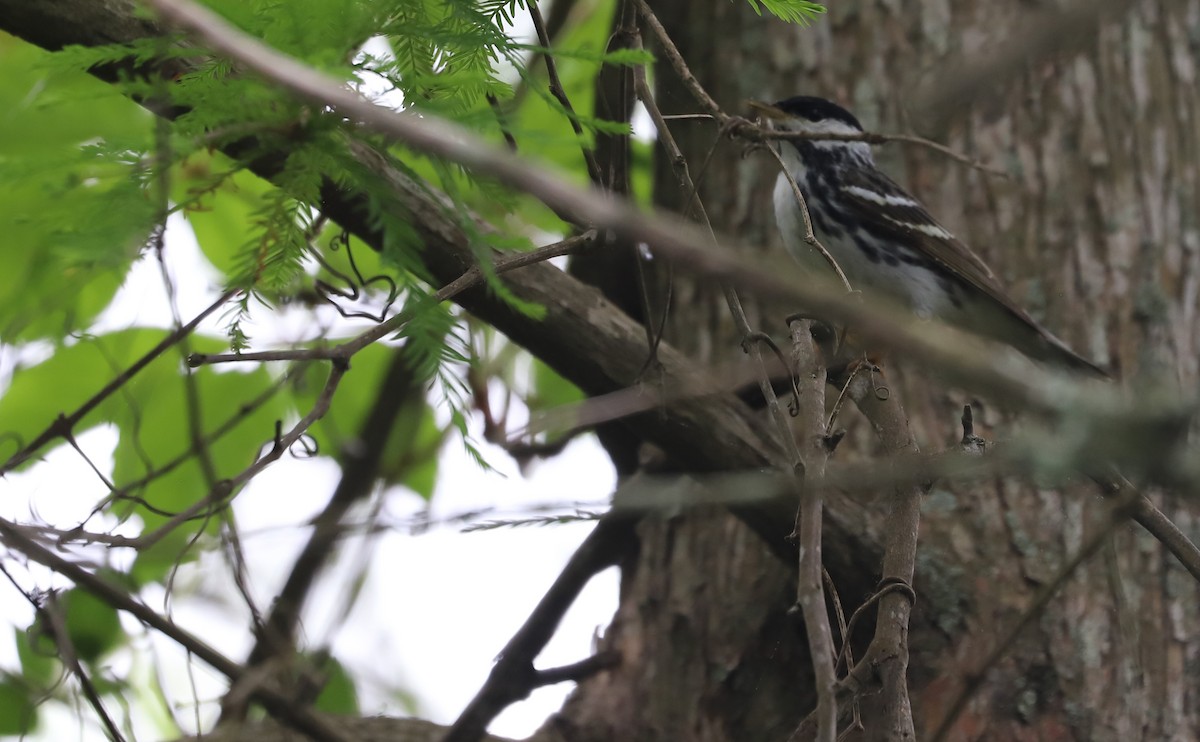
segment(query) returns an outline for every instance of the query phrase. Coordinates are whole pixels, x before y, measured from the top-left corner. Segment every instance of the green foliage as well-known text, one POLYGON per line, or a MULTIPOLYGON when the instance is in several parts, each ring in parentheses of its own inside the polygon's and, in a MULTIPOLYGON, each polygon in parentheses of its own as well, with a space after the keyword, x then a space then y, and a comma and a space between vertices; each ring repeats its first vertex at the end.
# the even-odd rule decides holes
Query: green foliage
POLYGON ((374 60, 371 69, 384 77, 402 93, 407 104, 446 114, 463 113, 482 102, 487 94, 507 99, 512 91, 496 74, 495 63, 514 49, 515 44, 496 23, 510 17, 518 4, 514 2, 474 2, 470 0, 417 0, 398 4, 394 12, 377 30, 391 42, 394 57, 390 60, 374 60))
POLYGON ((67 633, 77 657, 83 662, 92 663, 122 643, 124 636, 116 610, 110 605, 99 598, 77 587, 63 594, 60 602, 65 614, 65 625, 67 633))
MULTIPOLYGON (((437 300, 421 256, 428 246, 389 188, 346 153, 348 142, 369 143, 430 195, 471 245, 493 295, 535 319, 546 309, 522 302, 490 268, 496 253, 528 250, 572 229, 542 204, 461 167, 384 142, 346 123, 338 113, 315 108, 191 45, 160 39, 49 54, 0 35, 0 231, 9 247, 0 251, 0 343, 11 378, 0 381, 0 431, 9 454, 96 395, 168 335, 171 316, 146 318, 153 326, 101 331, 94 323, 139 259, 153 262, 165 209, 185 217, 223 286, 238 293, 221 317, 225 337, 207 327, 159 356, 72 428, 73 436, 103 426, 117 435, 111 463, 98 454, 93 462, 114 485, 96 504, 96 512, 156 541, 109 578, 128 586, 171 585, 175 569, 235 529, 227 509, 240 490, 223 485, 272 449, 276 436, 314 409, 331 371, 327 361, 187 367, 186 354, 267 350, 251 326, 271 323, 285 309, 305 327, 296 347, 327 347, 363 330, 366 320, 347 321, 331 312, 316 280, 358 293, 356 300, 333 298, 340 304, 411 317, 393 336, 356 353, 326 415, 307 431, 309 448, 336 461, 359 433, 394 353, 405 354, 422 393, 403 407, 390 432, 378 480, 432 498, 438 474, 438 452, 449 438, 460 439, 482 467, 488 465, 469 439, 475 402, 463 369, 476 361, 462 313, 437 300), (373 251, 319 213, 324 191, 333 185, 366 194, 366 216, 381 237, 381 251, 373 251), (170 79, 99 83, 87 69, 129 60, 175 60, 184 71, 170 79), (130 99, 152 100, 179 113, 171 123, 159 124, 130 99), (247 164, 279 150, 273 184, 252 175, 247 164)), ((251 34, 340 79, 411 113, 444 115, 499 144, 511 136, 519 154, 584 184, 588 178, 581 152, 603 134, 627 134, 628 123, 604 120, 595 100, 595 79, 602 66, 647 66, 653 59, 643 50, 606 51, 616 0, 581 1, 548 50, 512 36, 526 0, 208 0, 208 5, 251 34), (552 55, 574 114, 548 91, 545 53, 552 55)), ((17 632, 22 677, 0 676, 0 734, 23 733, 36 721, 34 702, 57 682, 63 668, 34 633, 17 632)), ((63 595, 69 637, 83 662, 101 662, 129 643, 114 609, 74 588, 63 595)), ((581 391, 537 361, 531 386, 515 383, 528 361, 510 348, 489 355, 486 375, 518 388, 533 409, 546 409, 580 400, 581 391)), ((337 714, 358 712, 353 678, 335 661, 317 707, 337 714)), ((653 145, 634 141, 630 175, 638 198, 650 199, 653 145)), ((823 8, 794 0, 750 0, 753 9, 805 23, 823 8)), ((122 693, 125 685, 95 674, 101 693, 122 693)))
POLYGON ((534 359, 533 363, 534 371, 534 388, 528 397, 527 402, 531 409, 547 409, 577 403, 583 399, 584 395, 579 388, 564 378, 540 360, 534 359))
POLYGON ((748 0, 755 13, 761 15, 763 8, 776 17, 787 22, 807 26, 818 16, 826 12, 824 5, 806 0, 748 0))
POLYGON ((316 710, 331 714, 344 715, 355 715, 359 713, 357 691, 352 678, 343 665, 334 658, 328 658, 322 665, 321 671, 325 677, 325 684, 313 705, 316 710))
POLYGON ((34 688, 43 689, 49 688, 55 681, 60 673, 61 667, 57 659, 57 648, 39 631, 14 629, 16 644, 21 667, 22 678, 34 688))
POLYGON ((0 39, 0 202, 0 233, 5 236, 5 269, 0 274, 0 336, 9 342, 54 338, 85 326, 108 304, 154 224, 153 198, 135 165, 135 154, 149 146, 150 118, 109 87, 78 72, 45 70, 48 54, 7 37, 0 39), (86 106, 87 117, 75 113, 86 106))
POLYGON ((0 677, 0 735, 22 735, 32 732, 37 722, 35 699, 21 678, 6 674, 0 677))

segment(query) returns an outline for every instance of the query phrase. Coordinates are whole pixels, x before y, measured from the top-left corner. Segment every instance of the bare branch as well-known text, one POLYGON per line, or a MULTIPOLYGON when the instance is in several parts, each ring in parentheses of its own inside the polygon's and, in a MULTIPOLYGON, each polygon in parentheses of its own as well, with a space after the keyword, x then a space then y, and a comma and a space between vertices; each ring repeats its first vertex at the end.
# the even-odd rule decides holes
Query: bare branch
POLYGON ((6 474, 27 461, 48 443, 57 438, 70 434, 76 424, 111 395, 122 387, 149 364, 188 335, 207 317, 231 298, 235 292, 227 291, 213 303, 185 325, 171 332, 149 351, 69 415, 61 415, 31 442, 9 458, 0 468, 0 475, 6 474))
MULTIPOLYGON (((272 657, 289 658, 294 648, 295 634, 302 608, 320 569, 335 551, 334 546, 347 527, 343 520, 351 508, 371 492, 396 417, 409 405, 421 398, 422 390, 411 371, 409 354, 399 349, 394 352, 389 366, 353 448, 346 452, 342 466, 342 477, 324 510, 313 522, 314 527, 307 543, 294 562, 286 582, 274 601, 269 616, 256 630, 256 642, 246 661, 247 669, 265 665, 272 657)), ((234 704, 222 704, 227 713, 234 704)))
MULTIPOLYGON (((528 696, 533 689, 546 683, 546 677, 534 668, 533 661, 549 641, 566 611, 573 603, 586 583, 595 575, 620 561, 636 542, 634 527, 638 520, 626 514, 611 514, 601 519, 573 556, 522 626, 502 651, 486 682, 444 737, 443 742, 475 742, 481 738, 490 722, 509 705, 528 696)), ((548 677, 552 680, 557 676, 551 669, 548 677)), ((603 663, 613 662, 612 658, 604 658, 603 663)))
POLYGON ((596 158, 594 149, 588 144, 578 117, 568 97, 559 77, 551 48, 552 43, 546 28, 537 0, 528 0, 528 8, 539 42, 545 49, 543 56, 547 72, 550 92, 565 110, 571 126, 579 141, 589 178, 598 187, 604 186, 600 168, 596 158))
MULTIPOLYGON (((146 625, 170 638, 232 681, 236 681, 242 671, 241 667, 196 636, 179 627, 130 595, 126 590, 87 570, 25 535, 21 527, 5 519, 0 519, 0 542, 71 580, 74 584, 115 608, 129 614, 146 625)), ((348 739, 328 722, 314 715, 307 709, 298 707, 282 694, 271 688, 259 687, 254 690, 256 699, 274 716, 299 731, 326 742, 344 742, 348 739)))
MULTIPOLYGON (((767 298, 801 302, 823 316, 854 326, 866 339, 884 348, 901 348, 906 355, 918 357, 942 369, 950 379, 997 398, 1054 413, 1077 408, 1093 409, 1115 399, 1114 391, 1101 391, 1095 382, 1085 394, 1086 381, 1065 389, 1058 375, 1006 353, 986 349, 992 347, 954 328, 921 326, 907 320, 907 313, 892 312, 886 302, 860 301, 845 294, 843 287, 811 275, 804 283, 783 278, 797 269, 760 265, 744 251, 726 251, 711 247, 705 234, 683 220, 665 215, 647 216, 629 202, 575 187, 560 177, 518 159, 505 149, 493 147, 454 123, 430 115, 416 116, 381 109, 327 76, 269 48, 226 23, 210 11, 183 0, 154 0, 154 4, 170 21, 185 26, 217 50, 309 101, 338 109, 341 114, 406 144, 493 176, 511 186, 534 195, 553 208, 583 222, 605 227, 628 239, 645 242, 695 273, 720 277, 731 285, 749 287, 767 298), (1086 393, 1087 403, 1079 404, 1086 393)), ((362 337, 364 344, 377 338, 362 337)))
MULTIPOLYGON (((796 320, 791 323, 793 368, 798 380, 798 429, 803 442, 803 462, 794 473, 799 479, 800 503, 796 518, 796 533, 799 543, 799 558, 797 580, 797 601, 803 615, 814 672, 814 682, 817 694, 817 731, 815 739, 821 742, 833 742, 838 737, 835 656, 822 578, 822 544, 823 500, 820 489, 808 486, 809 478, 818 479, 824 476, 828 450, 824 443, 825 396, 826 372, 811 334, 811 320, 796 320)), ((802 460, 793 438, 790 449, 796 451, 797 461, 802 460)))
MULTIPOLYGON (((325 348, 283 350, 228 354, 191 354, 187 363, 193 367, 218 363, 348 359, 362 349, 403 327, 424 307, 408 307, 380 324, 343 343, 325 348)), ((589 245, 596 239, 595 230, 589 231, 524 253, 498 258, 490 269, 497 275, 565 255, 589 245)), ((476 265, 436 292, 431 299, 437 303, 450 300, 470 289, 483 285, 486 280, 484 271, 476 265)))

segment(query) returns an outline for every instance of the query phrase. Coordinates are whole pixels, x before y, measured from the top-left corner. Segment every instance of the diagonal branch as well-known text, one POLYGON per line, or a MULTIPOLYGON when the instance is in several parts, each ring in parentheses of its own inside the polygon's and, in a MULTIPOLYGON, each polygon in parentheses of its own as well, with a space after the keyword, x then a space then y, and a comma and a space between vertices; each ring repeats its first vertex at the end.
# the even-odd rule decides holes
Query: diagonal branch
POLYGON ((246 661, 246 668, 251 669, 265 664, 273 657, 289 658, 294 648, 295 634, 303 605, 321 568, 334 552, 336 543, 346 528, 344 519, 351 507, 370 494, 396 419, 406 407, 422 399, 422 386, 412 372, 409 356, 403 348, 395 351, 378 393, 354 445, 348 448, 341 463, 342 477, 324 510, 315 520, 309 540, 296 559, 286 582, 274 601, 269 616, 256 632, 257 639, 246 661))
POLYGON ((70 436, 74 427, 106 399, 121 388, 154 360, 189 335, 206 318, 230 299, 235 292, 227 291, 188 323, 174 330, 149 351, 70 414, 60 416, 32 441, 10 457, 0 468, 0 475, 10 472, 31 458, 48 443, 58 438, 70 436))
POLYGON ((821 316, 855 326, 864 338, 884 349, 896 349, 938 367, 953 381, 1004 400, 1054 414, 1079 408, 1087 410, 1118 402, 1116 392, 1081 382, 1062 383, 1060 375, 1003 353, 992 352, 977 338, 949 327, 930 328, 906 321, 907 314, 894 312, 888 302, 869 302, 850 297, 835 282, 811 276, 804 281, 785 280, 788 270, 749 259, 745 251, 713 248, 703 231, 676 216, 643 214, 633 203, 574 186, 564 178, 521 160, 505 149, 492 146, 455 123, 430 115, 416 116, 382 109, 332 78, 270 48, 225 22, 213 13, 186 0, 152 0, 167 19, 190 30, 216 50, 307 101, 337 109, 340 114, 397 141, 492 176, 511 187, 536 196, 548 206, 580 222, 608 228, 623 237, 647 243, 693 273, 719 277, 736 287, 751 288, 765 298, 802 303, 821 316))
MULTIPOLYGON (((557 679, 565 679, 563 669, 539 672, 533 667, 533 662, 553 635, 563 616, 589 580, 604 569, 619 563, 636 543, 635 527, 638 519, 627 514, 610 514, 602 519, 572 556, 559 576, 521 627, 501 652, 495 666, 483 686, 466 708, 446 735, 443 742, 475 742, 480 739, 491 721, 510 704, 526 697, 535 688, 557 679)), ((594 659, 587 667, 596 664, 594 659)))
POLYGON ((588 144, 578 117, 561 82, 551 48, 552 43, 539 7, 537 0, 529 0, 528 5, 529 11, 539 42, 544 49, 544 60, 547 71, 550 93, 564 108, 573 130, 580 143, 587 171, 591 182, 599 187, 603 186, 601 171, 593 148, 588 144))
MULTIPOLYGON (((78 587, 95 596, 114 608, 129 614, 142 623, 170 638, 232 681, 236 681, 242 674, 242 668, 201 639, 180 627, 128 594, 126 590, 91 572, 26 535, 21 527, 5 519, 0 519, 0 541, 9 548, 69 579, 78 587)), ((261 686, 254 689, 254 696, 271 714, 295 729, 301 731, 315 739, 331 742, 344 742, 347 738, 327 721, 316 716, 308 709, 296 706, 292 701, 275 689, 261 686)))

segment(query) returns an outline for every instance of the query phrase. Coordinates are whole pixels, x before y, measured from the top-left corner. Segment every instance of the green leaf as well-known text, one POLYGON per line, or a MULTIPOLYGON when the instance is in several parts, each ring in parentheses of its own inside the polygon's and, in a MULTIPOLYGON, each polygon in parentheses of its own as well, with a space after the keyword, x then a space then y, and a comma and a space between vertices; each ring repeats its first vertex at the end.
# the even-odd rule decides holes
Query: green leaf
POLYGON ((531 409, 544 410, 582 401, 585 395, 578 387, 568 381, 539 359, 533 358, 534 380, 534 389, 528 400, 531 409))
MULTIPOLYGON (((158 342, 164 334, 161 330, 128 330, 101 336, 87 336, 70 345, 57 348, 49 358, 35 365, 16 368, 9 386, 0 397, 0 434, 8 434, 23 442, 31 441, 46 428, 61 414, 70 414, 99 391, 107 382, 129 366, 158 342)), ((111 397, 108 402, 84 418, 73 431, 76 435, 108 419, 113 419, 116 404, 111 397)), ((154 363, 142 373, 153 371, 154 363)))
POLYGON ((763 8, 776 17, 786 22, 807 26, 818 16, 826 12, 825 7, 821 4, 804 0, 748 0, 755 13, 761 16, 763 8))
POLYGON ((34 629, 24 630, 14 627, 15 640, 22 670, 22 678, 34 688, 47 689, 56 681, 61 669, 57 656, 57 648, 45 638, 45 634, 34 629))
POLYGON ((0 304, 0 334, 7 342, 59 336, 86 326, 108 304, 157 219, 154 198, 133 165, 141 153, 151 149, 151 116, 107 85, 79 71, 51 69, 49 53, 0 34, 0 204, 0 231, 10 248, 0 251, 0 294, 7 300, 0 304))
POLYGON ((126 636, 121 627, 117 611, 112 606, 80 588, 73 588, 62 595, 61 602, 66 615, 65 620, 66 630, 77 655, 81 661, 93 662, 126 641, 126 636))
POLYGON ((24 735, 32 732, 37 723, 37 708, 30 692, 19 679, 6 675, 0 682, 0 735, 24 735))
POLYGON ((351 677, 343 665, 334 658, 329 658, 323 663, 322 671, 326 677, 326 681, 314 704, 315 708, 319 711, 332 714, 351 716, 360 714, 356 688, 351 677))

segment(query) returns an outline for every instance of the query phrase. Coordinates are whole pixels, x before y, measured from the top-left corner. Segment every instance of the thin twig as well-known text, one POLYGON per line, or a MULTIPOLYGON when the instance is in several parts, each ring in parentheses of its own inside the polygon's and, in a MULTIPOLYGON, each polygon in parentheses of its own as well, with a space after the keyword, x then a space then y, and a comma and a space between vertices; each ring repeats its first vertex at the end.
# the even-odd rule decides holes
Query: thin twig
POLYGON ((833 270, 848 292, 853 292, 853 288, 840 266, 827 249, 816 237, 807 204, 802 192, 793 176, 788 170, 779 152, 770 146, 763 148, 770 153, 779 165, 780 172, 786 179, 789 184, 801 215, 805 230, 804 239, 805 243, 817 250, 833 270))
POLYGON ((645 0, 634 0, 640 14, 647 25, 653 32, 659 43, 662 52, 669 62, 684 85, 704 110, 723 124, 728 116, 707 92, 689 68, 682 55, 664 27, 645 0))
POLYGON ((443 742, 475 742, 480 739, 491 721, 508 705, 527 696, 529 692, 542 683, 532 663, 552 636, 567 609, 571 606, 586 583, 595 575, 620 561, 636 541, 635 530, 637 519, 626 514, 611 514, 603 517, 570 559, 558 577, 520 628, 501 652, 487 680, 444 737, 443 742))
POLYGON ((543 56, 548 75, 549 89, 554 98, 564 107, 571 126, 579 141, 589 177, 597 187, 604 187, 601 171, 592 148, 588 143, 578 117, 568 97, 559 77, 551 49, 551 43, 537 0, 529 0, 528 7, 533 24, 540 43, 545 49, 543 56))
MULTIPOLYGON (((130 498, 130 493, 143 488, 188 462, 195 453, 190 446, 189 449, 137 479, 123 484, 114 490, 97 505, 93 509, 83 523, 95 516, 111 504, 122 499, 130 498)), ((281 376, 254 398, 244 403, 227 419, 204 436, 203 440, 205 444, 210 445, 220 440, 246 418, 273 398, 292 377, 292 371, 281 376)))
MULTIPOLYGON (((286 582, 274 601, 268 618, 258 626, 256 641, 246 660, 246 668, 267 664, 272 657, 287 657, 294 648, 296 630, 303 606, 321 568, 335 551, 334 546, 346 529, 344 519, 350 509, 373 491, 378 471, 397 417, 421 395, 421 387, 411 369, 411 355, 402 348, 395 351, 353 448, 345 452, 342 477, 321 514, 313 522, 314 527, 306 544, 294 561, 286 582)), ((223 704, 223 719, 238 704, 223 704)))
MULTIPOLYGON (((25 535, 22 527, 6 519, 0 518, 0 541, 12 549, 64 576, 77 586, 114 608, 129 614, 141 622, 166 636, 234 682, 243 669, 198 637, 186 631, 130 595, 127 589, 113 584, 25 535)), ((295 729, 325 742, 348 742, 346 737, 326 721, 305 708, 298 706, 281 693, 271 688, 259 687, 255 689, 256 698, 270 714, 295 729)))
POLYGON ((129 381, 154 360, 189 334, 209 315, 228 301, 237 292, 227 291, 208 307, 202 311, 186 325, 178 328, 170 333, 150 350, 69 415, 61 415, 32 441, 10 457, 0 468, 0 477, 27 461, 49 442, 71 432, 78 422, 129 381))
POLYGON ((91 679, 80 661, 67 628, 64 606, 58 600, 57 593, 51 592, 46 595, 45 604, 39 605, 35 600, 30 600, 59 651, 59 656, 63 663, 76 678, 85 697, 99 717, 106 731, 110 742, 124 742, 125 738, 115 722, 108 713, 91 679))
MULTIPOLYGON (((234 362, 252 362, 348 359, 362 349, 397 330, 411 320, 424 305, 406 308, 387 320, 343 343, 323 348, 300 349, 228 354, 194 354, 188 358, 189 365, 195 366, 234 362)), ((567 254, 591 244, 596 238, 595 230, 590 231, 523 253, 497 259, 490 270, 497 275, 567 254)), ((433 294, 429 301, 439 303, 452 299, 466 291, 484 284, 486 280, 484 271, 476 265, 433 294)))
POLYGON ((873 132, 846 133, 789 131, 766 128, 742 118, 731 116, 722 111, 719 116, 705 113, 666 115, 667 120, 720 120, 724 118, 730 134, 749 141, 789 140, 863 142, 869 144, 881 144, 894 143, 911 144, 930 149, 968 167, 1005 179, 1012 178, 1011 173, 970 157, 936 141, 917 135, 873 132))
POLYGON ((172 517, 152 532, 131 540, 128 545, 139 550, 148 548, 158 542, 181 525, 202 514, 211 513, 214 508, 226 502, 234 493, 278 459, 306 434, 308 428, 323 417, 328 410, 338 386, 349 366, 342 362, 334 362, 326 383, 310 411, 286 433, 278 431, 269 451, 233 477, 216 482, 206 497, 172 517))
POLYGON ((1007 179, 1012 177, 1009 172, 992 166, 958 152, 941 143, 914 134, 893 134, 870 132, 848 133, 820 132, 803 132, 787 131, 742 125, 736 130, 739 137, 751 140, 795 140, 863 142, 869 144, 903 143, 916 145, 932 150, 966 166, 994 176, 1007 179))
POLYGON ((514 152, 518 152, 518 145, 499 100, 495 95, 488 93, 486 99, 496 118, 499 127, 507 145, 510 151, 514 152))

